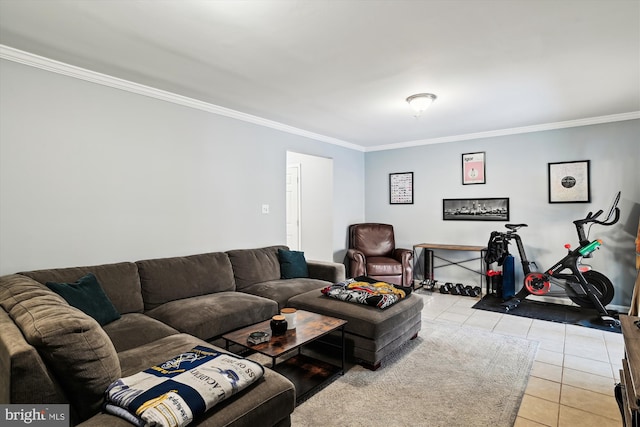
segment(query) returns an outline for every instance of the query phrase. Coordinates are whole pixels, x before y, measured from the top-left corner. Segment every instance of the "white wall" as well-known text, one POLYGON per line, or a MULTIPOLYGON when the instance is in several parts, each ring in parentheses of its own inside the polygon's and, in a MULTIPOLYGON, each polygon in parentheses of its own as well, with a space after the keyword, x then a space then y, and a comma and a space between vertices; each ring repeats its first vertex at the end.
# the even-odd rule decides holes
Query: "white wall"
MULTIPOLYGON (((634 254, 634 240, 640 212, 640 142, 640 120, 621 122, 410 148, 366 153, 366 221, 393 223, 398 244, 409 248, 421 242, 486 245, 492 230, 504 229, 504 222, 442 221, 442 198, 510 197, 511 223, 527 223, 529 227, 521 231, 528 257, 536 261, 541 269, 548 267, 564 256, 564 243, 577 244, 577 237, 572 221, 585 216, 587 212, 607 208, 616 191, 622 190, 621 208, 623 216, 617 225, 610 227, 593 226, 590 237, 604 239, 604 246, 589 263, 609 277, 616 287, 616 296, 612 304, 629 306, 635 277, 634 254), (588 204, 548 204, 548 162, 591 160, 591 186, 592 202, 588 204), (388 201, 388 173, 414 171, 414 205, 390 205, 388 201), (486 152, 486 185, 461 185, 461 154, 478 151, 486 152)), ((458 268, 447 267, 435 271, 436 279, 470 282, 478 279, 458 268)), ((459 260, 472 254, 440 253, 459 260)))
POLYGON ((285 243, 285 170, 287 150, 331 158, 334 164, 334 196, 332 244, 335 260, 343 261, 346 230, 350 223, 364 219, 364 153, 229 118, 76 79, 5 60, 0 60, 0 274, 43 268, 98 264, 285 243), (270 203, 270 215, 261 214, 261 203, 270 203))

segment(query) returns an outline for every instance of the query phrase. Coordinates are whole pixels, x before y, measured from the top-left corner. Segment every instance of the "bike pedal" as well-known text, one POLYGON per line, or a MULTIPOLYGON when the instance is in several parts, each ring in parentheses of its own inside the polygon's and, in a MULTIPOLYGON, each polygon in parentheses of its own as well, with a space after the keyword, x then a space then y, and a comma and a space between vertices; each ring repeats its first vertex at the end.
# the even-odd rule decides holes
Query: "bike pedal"
POLYGON ((514 299, 503 302, 501 305, 506 308, 504 309, 507 311, 509 311, 515 309, 519 305, 520 301, 519 299, 514 299))

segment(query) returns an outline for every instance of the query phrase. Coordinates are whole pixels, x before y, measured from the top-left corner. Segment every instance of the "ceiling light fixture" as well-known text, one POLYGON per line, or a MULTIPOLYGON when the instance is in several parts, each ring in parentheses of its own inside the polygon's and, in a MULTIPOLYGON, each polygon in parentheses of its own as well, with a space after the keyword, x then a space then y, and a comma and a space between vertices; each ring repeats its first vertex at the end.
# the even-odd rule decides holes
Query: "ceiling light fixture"
POLYGON ((429 93, 419 93, 421 94, 410 95, 406 100, 409 104, 415 111, 415 117, 419 117, 423 111, 425 111, 435 100, 437 98, 436 95, 429 93))

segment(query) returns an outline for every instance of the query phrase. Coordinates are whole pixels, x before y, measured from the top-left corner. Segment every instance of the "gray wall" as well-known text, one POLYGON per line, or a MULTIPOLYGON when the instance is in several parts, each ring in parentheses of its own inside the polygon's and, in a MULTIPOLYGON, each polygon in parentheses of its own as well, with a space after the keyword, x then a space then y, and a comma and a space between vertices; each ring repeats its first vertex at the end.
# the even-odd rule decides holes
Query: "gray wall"
POLYGON ((31 269, 82 265, 188 254, 285 243, 285 174, 287 150, 334 159, 334 180, 333 234, 334 259, 341 262, 344 256, 347 225, 364 220, 364 153, 73 78, 8 61, 1 60, 0 68, 0 275, 31 269), (261 203, 270 203, 270 215, 261 214, 261 203))
MULTIPOLYGON (((549 267, 563 256, 565 243, 577 244, 577 237, 572 221, 585 216, 587 212, 607 208, 616 191, 622 190, 621 209, 623 218, 613 227, 593 226, 590 237, 603 239, 604 245, 589 262, 594 268, 606 274, 616 286, 616 296, 612 304, 629 306, 635 276, 634 245, 640 207, 640 142, 640 120, 621 122, 409 148, 365 153, 366 183, 365 203, 367 221, 392 223, 395 229, 397 244, 410 248, 418 242, 485 245, 492 230, 504 229, 505 222, 442 221, 442 198, 509 197, 512 223, 527 223, 529 227, 521 231, 528 257, 536 261, 540 269, 549 267), (591 160, 591 203, 548 204, 548 162, 591 160), (414 171, 414 205, 390 205, 388 201, 388 173, 414 171), (486 152, 486 185, 461 185, 461 154, 478 151, 486 152)), ((455 267, 445 267, 435 271, 436 279, 471 282, 478 280, 475 276, 455 267)), ((440 255, 458 260, 474 255, 443 251, 440 255)))
MULTIPOLYGON (((621 223, 611 228, 594 227, 590 236, 603 238, 604 246, 590 262, 613 280, 618 290, 614 304, 629 305, 634 275, 634 240, 640 209, 640 172, 638 168, 640 124, 638 120, 402 149, 364 153, 298 136, 3 60, 0 67, 0 275, 23 270, 113 262, 285 243, 285 171, 287 150, 333 159, 334 178, 333 235, 334 261, 344 260, 347 225, 365 220, 394 223, 398 244, 407 247, 423 242, 485 245, 492 230, 504 227, 502 222, 442 222, 442 198, 510 197, 512 222, 527 222, 530 227, 522 232, 529 256, 543 268, 556 261, 564 251, 562 244, 576 240, 572 222, 589 211, 607 207, 615 191, 623 190, 621 223), (547 204, 547 162, 591 159, 592 204, 547 204), (388 173, 414 171, 415 199, 414 205, 388 205, 388 173), (461 153, 485 151, 487 155, 487 185, 461 186, 461 153), (270 215, 261 214, 261 203, 270 203, 270 215)), ((478 278, 452 268, 436 271, 443 279, 472 281, 478 278)), ((451 258, 462 259, 466 254, 450 253, 451 258)))

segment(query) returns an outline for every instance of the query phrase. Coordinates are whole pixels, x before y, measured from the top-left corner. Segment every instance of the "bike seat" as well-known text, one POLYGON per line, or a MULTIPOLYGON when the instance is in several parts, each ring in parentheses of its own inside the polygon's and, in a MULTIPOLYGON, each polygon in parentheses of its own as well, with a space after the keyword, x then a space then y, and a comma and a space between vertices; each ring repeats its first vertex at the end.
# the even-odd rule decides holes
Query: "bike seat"
POLYGON ((505 224, 505 227, 509 229, 510 230, 515 231, 520 228, 522 227, 526 227, 529 225, 525 224, 505 224))

